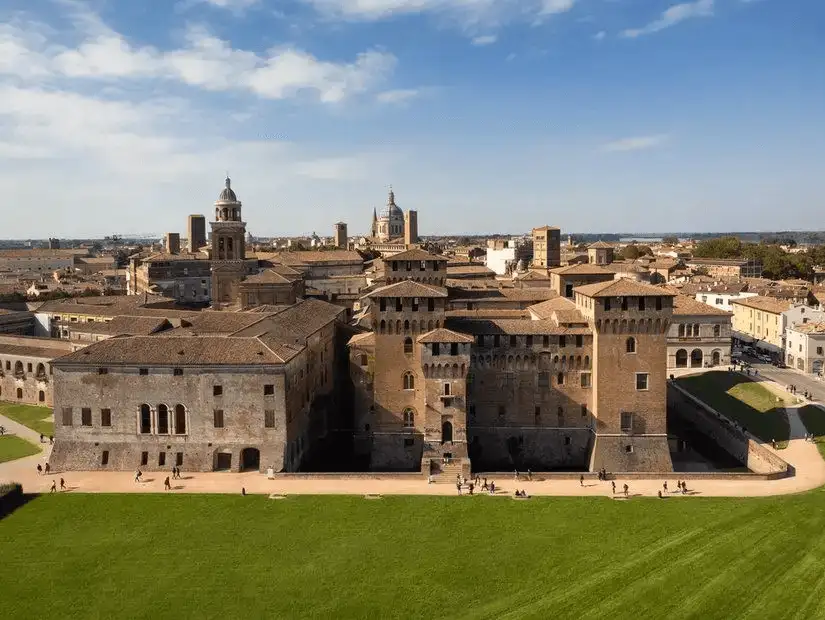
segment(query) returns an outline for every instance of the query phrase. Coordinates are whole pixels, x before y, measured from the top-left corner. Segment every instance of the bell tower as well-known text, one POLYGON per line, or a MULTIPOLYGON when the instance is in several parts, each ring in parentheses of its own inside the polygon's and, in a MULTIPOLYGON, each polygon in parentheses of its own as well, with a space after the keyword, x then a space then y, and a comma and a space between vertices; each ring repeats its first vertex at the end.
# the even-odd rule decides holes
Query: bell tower
POLYGON ((236 298, 237 284, 245 274, 246 224, 242 219, 241 212, 242 205, 231 186, 231 179, 227 176, 224 187, 215 203, 215 221, 211 222, 212 294, 213 303, 224 304, 233 302, 236 298))

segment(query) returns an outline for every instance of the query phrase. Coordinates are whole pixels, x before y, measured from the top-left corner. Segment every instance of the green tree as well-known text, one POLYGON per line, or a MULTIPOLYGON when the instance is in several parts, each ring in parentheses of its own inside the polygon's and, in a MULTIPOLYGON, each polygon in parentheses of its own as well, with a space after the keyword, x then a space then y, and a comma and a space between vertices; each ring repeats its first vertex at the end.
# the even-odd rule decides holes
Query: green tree
POLYGON ((667 236, 662 238, 662 244, 668 246, 674 246, 678 244, 678 238, 675 236, 667 236))

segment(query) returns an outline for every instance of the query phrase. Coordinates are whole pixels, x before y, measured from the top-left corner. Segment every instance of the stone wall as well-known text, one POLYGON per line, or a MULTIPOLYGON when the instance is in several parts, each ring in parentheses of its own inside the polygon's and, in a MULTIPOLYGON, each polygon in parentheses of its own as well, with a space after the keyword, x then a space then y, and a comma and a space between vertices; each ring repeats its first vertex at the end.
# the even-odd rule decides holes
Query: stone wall
POLYGON ((583 471, 587 468, 593 434, 590 428, 548 428, 509 426, 499 427, 477 427, 471 426, 469 430, 469 452, 474 470, 495 469, 512 469, 540 471, 550 469, 575 469, 583 471))

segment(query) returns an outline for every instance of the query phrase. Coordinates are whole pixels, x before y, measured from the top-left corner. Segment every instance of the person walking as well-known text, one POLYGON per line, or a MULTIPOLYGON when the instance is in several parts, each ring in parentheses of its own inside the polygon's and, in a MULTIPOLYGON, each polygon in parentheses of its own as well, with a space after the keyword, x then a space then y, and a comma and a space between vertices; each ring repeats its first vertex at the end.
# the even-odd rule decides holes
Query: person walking
POLYGON ((56 491, 56 481, 53 480, 53 482, 50 489, 50 493, 55 493, 56 491))
POLYGON ((62 491, 66 489, 65 480, 61 476, 60 481, 60 490, 62 491))
POLYGON ((580 486, 583 487, 584 487, 584 478, 582 474, 580 477, 580 486))
POLYGON ((625 497, 628 497, 629 486, 625 483, 623 486, 624 493, 625 497))
POLYGON ((50 464, 47 462, 45 465, 45 474, 47 475, 49 474, 51 470, 50 468, 50 464))
POLYGON ((54 441, 53 435, 50 435, 49 437, 49 441, 50 445, 53 445, 54 441))
POLYGON ((43 443, 44 441, 44 436, 41 432, 39 436, 40 440, 40 443, 43 443))
POLYGON ((612 494, 615 495, 616 487, 615 481, 611 481, 612 490, 612 494))
POLYGON ((246 496, 246 492, 245 487, 242 487, 242 496, 246 496))
POLYGON ((663 489, 664 493, 667 493, 668 489, 667 481, 666 480, 663 484, 663 489))
POLYGON ((458 495, 461 495, 462 493, 462 486, 460 481, 458 481, 456 485, 457 489, 458 495))
POLYGON ((171 490, 170 478, 167 476, 164 481, 164 486, 167 491, 171 490))
POLYGON ((6 435, 5 434, 5 428, 4 426, 0 426, 0 436, 6 435))
POLYGON ((140 483, 141 481, 142 472, 138 469, 137 471, 136 469, 134 481, 137 483, 140 483))
POLYGON ((37 467, 38 474, 42 475, 43 471, 42 465, 38 464, 37 467))

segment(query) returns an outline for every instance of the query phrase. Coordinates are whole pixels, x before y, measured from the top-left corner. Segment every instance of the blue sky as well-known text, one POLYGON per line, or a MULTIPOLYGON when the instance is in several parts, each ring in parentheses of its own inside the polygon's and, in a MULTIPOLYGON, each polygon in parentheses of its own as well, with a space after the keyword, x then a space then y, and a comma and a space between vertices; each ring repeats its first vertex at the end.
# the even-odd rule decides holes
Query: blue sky
POLYGON ((825 2, 818 0, 373 0, 5 0, 0 5, 0 191, 5 201, 0 238, 182 232, 188 213, 210 213, 227 169, 242 202, 249 230, 257 235, 331 234, 333 221, 348 221, 351 234, 366 232, 374 206, 380 208, 392 183, 400 207, 418 209, 421 234, 519 232, 548 223, 570 232, 609 232, 822 229, 825 203, 825 2))

